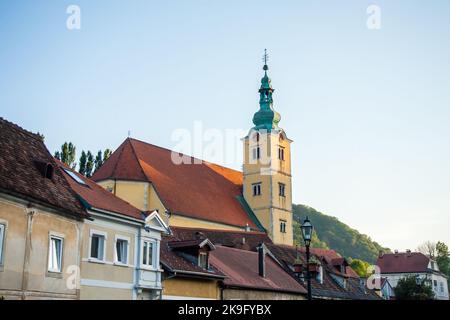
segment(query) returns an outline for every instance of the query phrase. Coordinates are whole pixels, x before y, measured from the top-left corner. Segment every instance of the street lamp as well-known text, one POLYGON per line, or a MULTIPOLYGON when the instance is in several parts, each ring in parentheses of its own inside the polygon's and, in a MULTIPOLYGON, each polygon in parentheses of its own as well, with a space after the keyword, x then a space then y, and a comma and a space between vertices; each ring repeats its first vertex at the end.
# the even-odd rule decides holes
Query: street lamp
POLYGON ((311 286, 310 267, 309 261, 310 259, 310 246, 312 235, 313 230, 313 226, 310 221, 308 217, 306 217, 306 218, 301 226, 302 236, 305 243, 306 250, 307 278, 308 300, 312 300, 311 286))

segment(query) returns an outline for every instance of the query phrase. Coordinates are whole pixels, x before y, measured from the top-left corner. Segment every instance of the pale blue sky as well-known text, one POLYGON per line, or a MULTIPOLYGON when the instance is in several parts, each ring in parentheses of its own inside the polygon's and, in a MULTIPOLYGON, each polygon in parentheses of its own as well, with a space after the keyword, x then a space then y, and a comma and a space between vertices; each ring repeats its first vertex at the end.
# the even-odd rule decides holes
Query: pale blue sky
MULTIPOLYGON (((48 149, 53 151, 66 140, 74 142, 78 148, 94 150, 117 147, 126 137, 129 129, 133 137, 170 148, 175 145, 170 136, 178 128, 192 129, 195 121, 201 121, 205 128, 247 130, 252 126, 251 117, 258 107, 258 89, 262 71, 261 56, 265 47, 270 53, 269 71, 275 90, 275 107, 282 115, 281 125, 293 141, 293 200, 335 216, 384 245, 402 250, 415 247, 425 240, 443 240, 450 244, 450 19, 450 3, 446 1, 330 1, 82 1, 0 1, 0 115, 32 131, 45 133, 48 149), (66 27, 66 8, 71 3, 81 7, 81 30, 69 31, 66 27), (382 13, 380 30, 366 29, 366 7, 373 3, 379 5, 382 13)), ((240 168, 240 161, 222 161, 223 165, 240 168)))

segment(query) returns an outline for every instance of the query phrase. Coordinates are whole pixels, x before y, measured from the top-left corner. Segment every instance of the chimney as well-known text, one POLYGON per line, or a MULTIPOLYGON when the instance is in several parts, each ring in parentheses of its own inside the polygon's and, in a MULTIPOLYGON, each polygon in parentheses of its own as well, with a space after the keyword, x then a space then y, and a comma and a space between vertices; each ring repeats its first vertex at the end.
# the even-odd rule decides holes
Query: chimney
POLYGON ((259 276, 264 277, 265 277, 265 248, 263 244, 262 244, 257 248, 258 250, 258 266, 259 276))

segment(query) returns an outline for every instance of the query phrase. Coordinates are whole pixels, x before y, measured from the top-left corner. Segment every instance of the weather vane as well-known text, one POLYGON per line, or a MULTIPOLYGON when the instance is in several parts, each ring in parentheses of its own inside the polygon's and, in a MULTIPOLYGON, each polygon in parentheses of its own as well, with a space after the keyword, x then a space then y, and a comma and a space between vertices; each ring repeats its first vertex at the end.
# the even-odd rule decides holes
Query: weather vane
POLYGON ((264 54, 262 59, 264 63, 264 65, 263 70, 267 71, 268 69, 267 63, 269 59, 269 55, 267 53, 267 49, 264 49, 264 54))
POLYGON ((267 53, 267 49, 264 49, 263 61, 266 66, 267 64, 267 63, 269 59, 269 55, 267 53))

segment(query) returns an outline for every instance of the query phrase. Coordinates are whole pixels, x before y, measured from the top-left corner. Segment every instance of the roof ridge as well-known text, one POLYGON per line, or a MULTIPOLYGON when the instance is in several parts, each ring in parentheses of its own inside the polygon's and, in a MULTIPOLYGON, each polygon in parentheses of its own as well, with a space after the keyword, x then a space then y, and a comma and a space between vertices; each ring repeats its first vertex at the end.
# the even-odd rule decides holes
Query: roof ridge
POLYGON ((14 129, 22 132, 37 140, 41 140, 39 135, 23 128, 17 124, 9 121, 2 117, 0 117, 0 121, 4 122, 7 126, 8 125, 14 129))
POLYGON ((180 152, 164 147, 157 145, 141 140, 134 138, 128 138, 126 139, 132 140, 154 147, 165 150, 166 151, 175 152, 181 154, 181 155, 190 157, 190 158, 199 160, 205 163, 215 165, 225 169, 231 170, 240 173, 242 173, 243 172, 217 163, 212 162, 202 159, 180 152))
POLYGON ((171 229, 182 229, 197 230, 219 232, 235 233, 250 234, 258 234, 263 235, 267 234, 266 232, 258 231, 251 231, 231 230, 214 229, 206 228, 189 227, 175 226, 171 226, 171 229))
POLYGON ((141 172, 142 173, 144 177, 146 177, 149 182, 153 181, 151 180, 153 179, 149 179, 149 178, 142 167, 139 157, 138 157, 134 146, 131 140, 133 139, 131 138, 127 138, 127 140, 130 140, 130 143, 132 151, 133 154, 136 159, 141 172))

